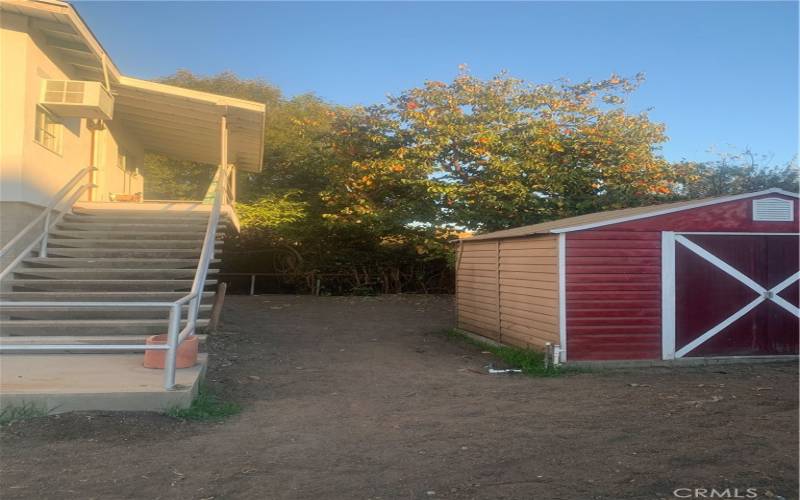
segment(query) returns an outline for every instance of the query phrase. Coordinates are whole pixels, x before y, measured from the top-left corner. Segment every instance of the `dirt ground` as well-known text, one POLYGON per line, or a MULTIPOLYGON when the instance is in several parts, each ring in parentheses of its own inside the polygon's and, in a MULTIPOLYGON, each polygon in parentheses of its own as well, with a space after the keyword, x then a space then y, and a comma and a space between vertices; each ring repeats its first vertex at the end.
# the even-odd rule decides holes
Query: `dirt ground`
POLYGON ((797 364, 728 365, 703 368, 658 368, 581 373, 551 378, 483 374, 491 356, 439 333, 454 323, 450 297, 408 296, 315 298, 304 296, 231 296, 226 303, 223 333, 208 342, 212 358, 208 377, 211 388, 243 406, 242 413, 222 423, 185 423, 159 414, 101 413, 60 415, 14 423, 0 431, 1 498, 17 498, 356 499, 490 498, 495 499, 671 499, 676 488, 738 489, 757 488, 759 498, 797 498, 798 392, 797 364))

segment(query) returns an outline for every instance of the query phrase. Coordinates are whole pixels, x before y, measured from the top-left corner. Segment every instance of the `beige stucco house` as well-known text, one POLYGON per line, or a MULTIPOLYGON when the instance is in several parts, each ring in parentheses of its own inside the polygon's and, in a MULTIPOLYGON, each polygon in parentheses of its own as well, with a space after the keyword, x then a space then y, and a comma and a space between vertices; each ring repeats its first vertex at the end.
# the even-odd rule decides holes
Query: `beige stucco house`
POLYGON ((238 227, 234 207, 238 171, 258 172, 262 165, 265 110, 263 104, 141 80, 123 75, 72 5, 60 0, 0 0, 0 356, 0 408, 34 402, 48 411, 107 409, 158 409, 173 405, 187 406, 204 370, 204 356, 182 368, 185 350, 197 345, 218 314, 221 301, 216 281, 224 238, 238 227), (141 166, 148 152, 218 167, 204 200, 149 200, 141 198, 147 181, 141 166), (164 370, 157 373, 142 366, 142 353, 163 353, 164 370))
POLYGON ((226 116, 229 135, 228 156, 240 171, 259 171, 262 162, 264 108, 261 104, 144 81, 123 75, 73 7, 65 2, 53 0, 1 0, 0 5, 0 177, 0 244, 8 240, 46 205, 58 191, 82 168, 94 165, 93 185, 83 199, 99 202, 112 201, 119 194, 134 195, 143 191, 144 179, 141 172, 145 151, 162 153, 174 158, 217 164, 220 160, 220 118, 226 116))

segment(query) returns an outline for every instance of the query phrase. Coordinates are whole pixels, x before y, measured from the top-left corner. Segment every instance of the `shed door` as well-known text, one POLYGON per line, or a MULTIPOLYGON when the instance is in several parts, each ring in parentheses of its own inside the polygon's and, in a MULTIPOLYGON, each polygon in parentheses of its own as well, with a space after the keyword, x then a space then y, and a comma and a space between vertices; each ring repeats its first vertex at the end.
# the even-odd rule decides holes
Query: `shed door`
POLYGON ((712 235, 685 235, 675 235, 675 357, 779 355, 798 354, 798 278, 798 235, 748 235, 744 234, 712 235))

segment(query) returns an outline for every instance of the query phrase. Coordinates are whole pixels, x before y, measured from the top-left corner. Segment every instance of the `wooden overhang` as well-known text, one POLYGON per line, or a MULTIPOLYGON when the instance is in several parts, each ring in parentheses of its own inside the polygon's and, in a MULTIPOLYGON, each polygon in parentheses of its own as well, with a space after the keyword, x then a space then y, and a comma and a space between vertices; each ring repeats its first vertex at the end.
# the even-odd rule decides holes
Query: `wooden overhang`
POLYGON ((119 123, 138 138, 145 150, 164 154, 172 158, 218 165, 221 156, 220 127, 222 117, 226 117, 228 138, 228 162, 245 171, 257 172, 262 169, 265 109, 263 104, 121 76, 118 85, 112 85, 112 93, 115 97, 114 121, 119 123))
POLYGON ((118 69, 110 59, 97 39, 73 7, 67 2, 55 0, 0 0, 0 11, 22 15, 30 18, 30 27, 41 34, 50 48, 55 52, 59 62, 71 67, 75 79, 98 81, 104 81, 107 77, 112 83, 118 81, 120 73, 118 69))
POLYGON ((0 0, 0 10, 30 17, 30 28, 39 32, 61 64, 67 66, 72 79, 102 82, 115 98, 113 121, 118 123, 136 137, 147 151, 166 155, 172 158, 218 165, 221 157, 221 125, 225 116, 228 139, 228 162, 245 171, 256 172, 261 170, 263 158, 265 106, 259 103, 142 80, 122 75, 92 32, 71 4, 57 0, 0 0))

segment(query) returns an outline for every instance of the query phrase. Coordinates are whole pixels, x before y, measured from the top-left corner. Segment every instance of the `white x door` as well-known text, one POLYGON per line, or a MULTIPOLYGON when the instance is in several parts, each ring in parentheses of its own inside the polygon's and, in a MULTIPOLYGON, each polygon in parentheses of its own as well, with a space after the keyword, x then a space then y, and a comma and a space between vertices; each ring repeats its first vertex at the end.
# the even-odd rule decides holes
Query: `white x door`
POLYGON ((796 354, 798 350, 798 319, 800 315, 798 304, 798 235, 725 233, 709 234, 686 234, 664 233, 662 241, 662 275, 663 279, 662 302, 662 354, 665 359, 686 357, 771 355, 796 354))

